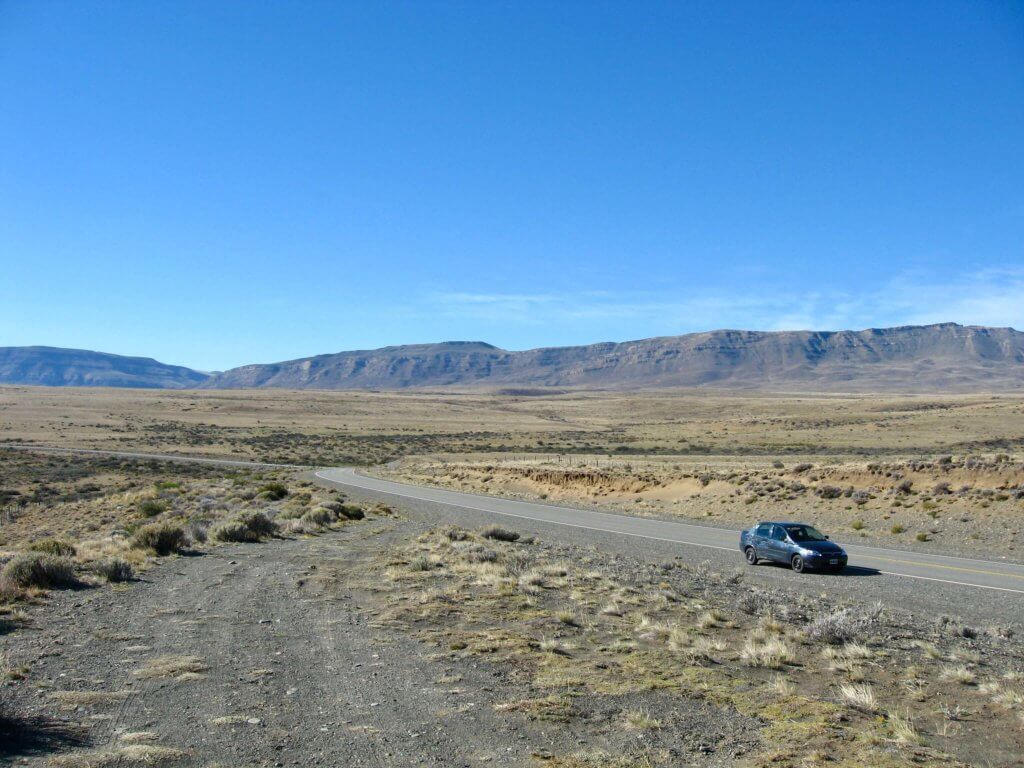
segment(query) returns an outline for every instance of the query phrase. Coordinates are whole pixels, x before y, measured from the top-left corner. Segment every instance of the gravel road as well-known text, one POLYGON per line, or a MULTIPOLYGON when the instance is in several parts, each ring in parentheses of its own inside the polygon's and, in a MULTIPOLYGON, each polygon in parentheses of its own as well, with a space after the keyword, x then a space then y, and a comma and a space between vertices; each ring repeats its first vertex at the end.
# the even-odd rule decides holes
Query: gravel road
MULTIPOLYGON (((494 705, 530 695, 510 670, 437 652, 437 647, 374 622, 382 603, 366 584, 364 564, 396 540, 406 541, 426 526, 383 517, 315 538, 283 539, 260 545, 222 545, 207 553, 171 559, 146 572, 143 580, 119 588, 101 587, 53 593, 47 605, 34 611, 31 626, 1 638, 14 668, 28 669, 28 682, 15 699, 19 712, 46 725, 46 734, 25 729, 10 743, 0 745, 0 762, 49 766, 52 752, 60 753, 56 765, 83 767, 141 764, 116 756, 128 745, 181 750, 153 760, 159 764, 199 766, 522 766, 534 755, 564 754, 591 747, 619 752, 630 735, 617 728, 593 728, 602 721, 601 701, 579 700, 580 722, 552 724, 497 712, 494 705), (164 677, 140 677, 139 671, 170 662, 181 662, 191 671, 164 677), (75 736, 62 744, 61 732, 75 736)), ((699 754, 702 766, 722 766, 758 741, 753 722, 690 700, 670 696, 664 711, 680 728, 665 731, 666 746, 699 754)))

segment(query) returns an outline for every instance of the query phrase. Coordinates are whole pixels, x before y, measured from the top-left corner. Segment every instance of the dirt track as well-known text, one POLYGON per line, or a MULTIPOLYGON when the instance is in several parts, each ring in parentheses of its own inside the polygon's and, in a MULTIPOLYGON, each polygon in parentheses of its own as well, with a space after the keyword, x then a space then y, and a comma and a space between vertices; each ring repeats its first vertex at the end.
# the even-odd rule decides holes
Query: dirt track
MULTIPOLYGON (((53 720, 34 748, 30 731, 0 758, 43 765, 55 751, 64 765, 136 765, 114 758, 128 743, 182 750, 158 760, 161 764, 214 766, 357 765, 524 765, 536 754, 565 753, 587 747, 616 748, 621 734, 597 735, 586 725, 537 723, 495 711, 493 705, 523 694, 501 669, 482 664, 451 661, 408 635, 374 626, 375 604, 372 592, 351 585, 361 582, 361 563, 399 535, 387 529, 411 524, 380 520, 314 539, 289 539, 258 546, 236 545, 166 562, 124 589, 98 588, 54 594, 50 605, 35 612, 34 627, 5 637, 13 666, 28 665, 29 676, 17 703, 21 711, 53 720), (193 656, 200 673, 148 680, 134 674, 156 658, 193 656), (104 692, 104 701, 60 707, 60 691, 104 692), (61 732, 80 738, 61 744, 61 732)), ((695 703, 676 702, 676 722, 689 726, 671 738, 711 737, 725 747, 737 741, 715 712, 695 703)), ((717 765, 731 754, 707 755, 702 765, 717 765)), ((731 725, 750 743, 752 729, 731 725)), ((602 716, 593 712, 589 725, 602 716)))
MULTIPOLYGON (((450 686, 428 684, 443 670, 423 659, 414 642, 376 631, 351 593, 325 591, 317 572, 332 571, 336 577, 355 564, 353 539, 373 539, 370 529, 352 531, 318 539, 282 541, 259 547, 221 547, 211 553, 170 562, 147 575, 145 582, 121 591, 100 589, 58 596, 38 632, 23 632, 16 655, 46 655, 31 677, 51 681, 53 690, 94 690, 130 692, 121 704, 83 707, 71 719, 90 723, 88 739, 96 749, 117 748, 121 734, 154 731, 161 745, 187 751, 189 764, 302 765, 397 765, 402 764, 451 765, 488 755, 501 761, 494 744, 516 745, 516 739, 491 714, 490 707, 475 707, 471 727, 446 722, 436 714, 467 704, 450 686), (195 680, 139 679, 132 674, 150 659, 166 656, 195 656, 209 669, 195 680), (216 719, 237 716, 243 723, 214 725, 216 719)), ((529 747, 512 745, 508 755, 529 747)), ((40 709, 52 710, 48 695, 40 709)))

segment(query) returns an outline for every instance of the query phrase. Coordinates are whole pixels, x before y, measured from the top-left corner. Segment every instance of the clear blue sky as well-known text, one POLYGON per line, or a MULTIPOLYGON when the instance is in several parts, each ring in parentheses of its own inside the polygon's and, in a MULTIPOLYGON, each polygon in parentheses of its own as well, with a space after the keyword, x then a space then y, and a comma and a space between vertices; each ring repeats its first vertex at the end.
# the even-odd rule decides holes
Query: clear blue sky
POLYGON ((510 349, 665 335, 721 327, 768 329, 862 327, 945 320, 1024 327, 1024 4, 1017 2, 486 2, 0 2, 0 345, 50 344, 143 355, 205 369, 401 343, 478 338, 510 349))

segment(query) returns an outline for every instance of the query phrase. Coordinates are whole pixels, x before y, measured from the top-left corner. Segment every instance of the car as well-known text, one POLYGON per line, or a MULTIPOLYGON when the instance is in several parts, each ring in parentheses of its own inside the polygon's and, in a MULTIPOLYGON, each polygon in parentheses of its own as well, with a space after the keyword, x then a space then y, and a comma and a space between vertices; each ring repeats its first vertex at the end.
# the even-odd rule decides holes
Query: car
POLYGON ((804 523, 788 522, 761 522, 740 534, 740 548, 748 564, 755 565, 761 560, 772 561, 786 564, 800 574, 806 570, 841 571, 846 567, 848 560, 847 553, 825 535, 812 526, 804 523))

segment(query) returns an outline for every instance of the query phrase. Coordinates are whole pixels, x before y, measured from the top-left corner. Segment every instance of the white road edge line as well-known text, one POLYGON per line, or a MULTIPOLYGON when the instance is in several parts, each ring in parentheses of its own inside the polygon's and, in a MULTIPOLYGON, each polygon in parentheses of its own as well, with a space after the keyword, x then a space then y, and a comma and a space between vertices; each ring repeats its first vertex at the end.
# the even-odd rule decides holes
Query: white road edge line
MULTIPOLYGON (((625 532, 573 523, 557 521, 479 507, 475 507, 451 502, 437 501, 394 491, 384 491, 355 483, 347 483, 322 476, 320 472, 314 472, 315 476, 325 481, 351 486, 365 490, 475 511, 535 521, 553 525, 558 525, 612 534, 687 545, 726 551, 740 551, 733 548, 654 536, 647 534, 625 532)), ((1024 590, 977 584, 972 583, 879 570, 878 572, 886 575, 945 583, 962 586, 1021 594, 1024 594, 1024 590)))

